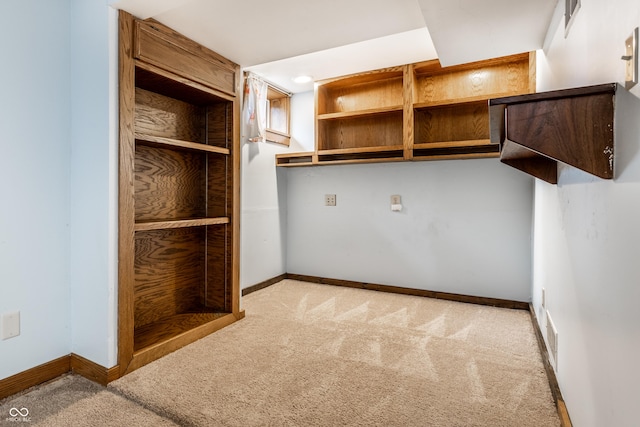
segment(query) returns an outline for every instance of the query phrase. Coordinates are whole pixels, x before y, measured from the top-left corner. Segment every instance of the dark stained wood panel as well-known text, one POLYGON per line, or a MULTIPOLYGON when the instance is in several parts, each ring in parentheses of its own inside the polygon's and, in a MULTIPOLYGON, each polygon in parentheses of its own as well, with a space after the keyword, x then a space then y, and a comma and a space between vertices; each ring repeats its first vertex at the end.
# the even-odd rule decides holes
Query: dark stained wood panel
POLYGON ((201 292, 205 279, 205 255, 206 233, 205 227, 188 228, 137 232, 135 238, 135 281, 134 285, 135 305, 135 328, 190 311, 202 306, 201 292))
POLYGON ((602 178, 613 178, 613 109, 612 94, 606 94, 516 104, 508 107, 507 139, 517 142, 521 145, 567 164, 584 170, 602 178))
POLYGON ((225 217, 230 215, 230 211, 233 199, 232 192, 232 177, 229 172, 231 167, 230 162, 230 158, 227 156, 212 154, 208 154, 207 198, 207 217, 225 217))
POLYGON ((142 221, 197 218, 206 216, 205 196, 206 180, 206 154, 187 150, 177 150, 157 148, 140 145, 136 147, 134 180, 135 192, 135 221, 142 221))
POLYGON ((231 253, 231 243, 228 225, 207 227, 207 280, 203 295, 206 307, 219 311, 230 311, 231 302, 228 290, 231 278, 230 278, 232 254, 231 253))
POLYGON ((233 104, 230 102, 220 102, 209 105, 207 111, 207 141, 208 145, 229 149, 232 145, 233 137, 233 104))
POLYGON ((493 99, 489 102, 491 130, 491 141, 500 141, 502 162, 553 184, 557 183, 557 162, 567 164, 604 179, 612 179, 614 175, 614 111, 616 84, 601 85, 518 96, 493 99))

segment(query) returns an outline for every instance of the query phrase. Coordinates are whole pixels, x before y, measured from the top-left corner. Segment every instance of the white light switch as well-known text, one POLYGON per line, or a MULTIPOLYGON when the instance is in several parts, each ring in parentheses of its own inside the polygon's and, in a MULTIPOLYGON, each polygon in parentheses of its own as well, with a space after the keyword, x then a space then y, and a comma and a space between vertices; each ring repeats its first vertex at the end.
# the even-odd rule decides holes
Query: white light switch
POLYGON ((15 337, 20 335, 20 314, 19 310, 14 312, 6 313, 2 315, 2 323, 1 330, 2 340, 4 340, 15 337))
POLYGON ((622 58, 625 62, 625 88, 628 90, 638 83, 638 37, 639 29, 636 27, 630 36, 625 40, 625 54, 622 58))

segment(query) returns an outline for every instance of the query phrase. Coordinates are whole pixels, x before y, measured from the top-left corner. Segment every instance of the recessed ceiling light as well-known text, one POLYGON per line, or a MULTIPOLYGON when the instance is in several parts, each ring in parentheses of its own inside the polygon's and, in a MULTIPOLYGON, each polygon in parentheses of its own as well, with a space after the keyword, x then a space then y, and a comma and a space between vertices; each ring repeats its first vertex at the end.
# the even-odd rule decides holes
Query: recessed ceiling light
POLYGON ((299 84, 311 82, 313 80, 311 76, 306 75, 302 75, 294 78, 293 81, 296 83, 301 83, 299 84))

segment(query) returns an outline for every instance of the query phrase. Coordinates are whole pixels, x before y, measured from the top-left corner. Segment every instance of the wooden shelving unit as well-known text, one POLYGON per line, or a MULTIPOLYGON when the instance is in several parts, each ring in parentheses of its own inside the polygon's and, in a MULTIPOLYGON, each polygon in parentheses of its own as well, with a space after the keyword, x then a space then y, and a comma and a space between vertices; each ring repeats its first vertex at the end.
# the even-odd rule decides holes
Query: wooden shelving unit
POLYGON ((535 53, 525 53, 517 55, 451 67, 442 67, 437 60, 368 72, 319 82, 316 88, 316 146, 314 152, 277 154, 277 165, 287 167, 332 164, 499 157, 499 146, 490 140, 488 102, 492 97, 525 94, 535 92, 535 53))
POLYGON ((120 218, 119 277, 119 367, 122 375, 243 317, 239 307, 238 259, 238 238, 239 148, 237 84, 238 66, 155 21, 137 21, 125 12, 120 13, 120 218))
POLYGON ((502 162, 552 184, 556 184, 558 179, 558 162, 567 164, 604 179, 612 179, 614 175, 614 157, 615 95, 618 84, 606 84, 527 95, 490 99, 491 127, 492 142, 499 143, 501 150, 500 158, 502 162))

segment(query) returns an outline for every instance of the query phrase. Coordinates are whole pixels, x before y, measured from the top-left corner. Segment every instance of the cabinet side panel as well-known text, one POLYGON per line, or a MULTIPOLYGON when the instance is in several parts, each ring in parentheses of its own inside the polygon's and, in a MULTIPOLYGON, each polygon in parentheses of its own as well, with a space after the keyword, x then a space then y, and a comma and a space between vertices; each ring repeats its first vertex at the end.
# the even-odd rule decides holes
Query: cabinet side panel
POLYGON ((181 229, 145 231, 136 233, 135 244, 135 328, 175 315, 195 310, 200 306, 200 290, 204 282, 205 264, 204 265, 205 235, 204 227, 181 229))
POLYGON ((233 141, 233 102, 221 102, 215 104, 209 105, 207 109, 207 144, 210 145, 230 149, 233 141))
POLYGON ((231 201, 232 193, 230 171, 230 157, 218 154, 208 154, 207 183, 207 216, 212 217, 228 217, 231 213, 231 201))
POLYGON ((120 368, 120 374, 124 374, 133 356, 134 346, 134 299, 133 294, 134 272, 134 169, 134 109, 135 103, 134 86, 135 82, 134 61, 132 56, 133 34, 133 16, 123 11, 119 11, 119 52, 118 57, 119 79, 119 195, 118 272, 118 364, 120 368))
POLYGON ((231 244, 228 225, 207 226, 207 284, 204 293, 205 305, 212 310, 230 312, 231 293, 229 287, 231 283, 230 278, 231 244))

